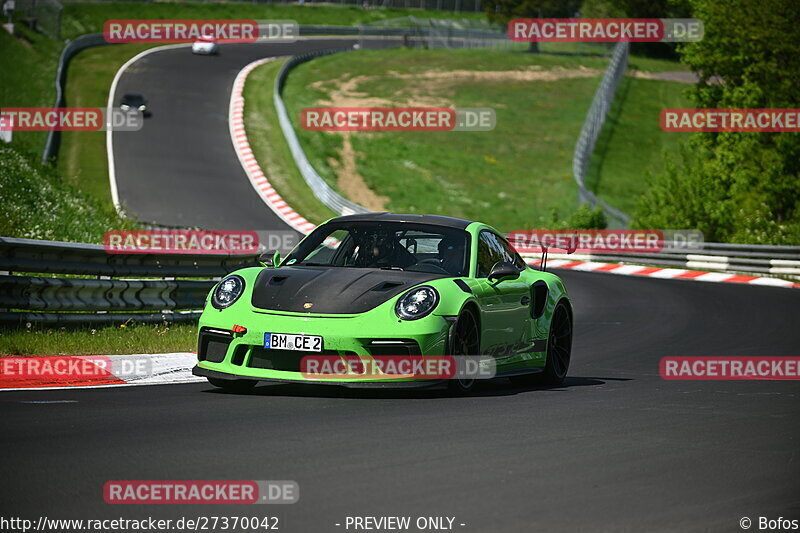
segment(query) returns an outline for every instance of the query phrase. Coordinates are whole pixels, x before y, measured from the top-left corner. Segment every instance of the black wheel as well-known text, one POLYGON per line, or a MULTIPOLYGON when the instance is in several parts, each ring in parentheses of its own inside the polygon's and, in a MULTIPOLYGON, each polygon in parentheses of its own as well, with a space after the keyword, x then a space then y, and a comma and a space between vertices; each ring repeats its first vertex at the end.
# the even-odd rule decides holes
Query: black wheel
MULTIPOLYGON (((480 332, 477 318, 472 310, 465 310, 459 316, 454 327, 450 348, 450 355, 455 356, 480 355, 480 332)), ((459 394, 463 394, 471 391, 475 384, 475 379, 467 379, 457 378, 449 380, 448 387, 451 391, 459 394)))
POLYGON ((250 391, 256 384, 258 380, 247 380, 243 379, 235 380, 231 380, 212 378, 209 377, 208 380, 211 385, 232 393, 244 393, 250 391))
POLYGON ((542 373, 511 377, 513 383, 521 385, 539 384, 546 385, 558 385, 562 384, 568 372, 571 356, 572 326, 571 317, 567 304, 561 302, 556 306, 551 323, 547 347, 546 365, 542 373))

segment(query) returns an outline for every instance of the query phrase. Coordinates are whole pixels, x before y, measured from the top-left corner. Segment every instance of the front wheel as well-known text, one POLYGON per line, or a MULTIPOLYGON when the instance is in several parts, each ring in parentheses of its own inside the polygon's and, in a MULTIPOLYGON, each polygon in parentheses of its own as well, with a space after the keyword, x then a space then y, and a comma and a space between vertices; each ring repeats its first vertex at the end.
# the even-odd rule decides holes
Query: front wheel
MULTIPOLYGON (((458 317, 454 329, 450 345, 450 355, 457 357, 459 356, 480 355, 480 334, 478 322, 474 312, 470 310, 465 310, 458 317)), ((469 392, 474 388, 475 382, 474 378, 470 379, 454 378, 449 381, 448 388, 451 392, 458 394, 465 394, 469 392)))
POLYGON ((244 379, 230 380, 214 378, 208 377, 208 382, 212 385, 231 393, 244 393, 250 391, 256 384, 258 380, 248 380, 244 379))

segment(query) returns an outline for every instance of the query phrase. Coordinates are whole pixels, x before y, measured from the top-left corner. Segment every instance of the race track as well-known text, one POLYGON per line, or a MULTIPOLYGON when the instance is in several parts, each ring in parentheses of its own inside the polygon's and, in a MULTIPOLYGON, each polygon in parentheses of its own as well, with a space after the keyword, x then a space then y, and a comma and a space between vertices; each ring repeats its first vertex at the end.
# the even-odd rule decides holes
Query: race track
POLYGON ((459 399, 440 392, 357 391, 329 387, 262 385, 249 395, 229 395, 202 384, 40 392, 14 392, 2 394, 2 453, 5 460, 3 506, 20 515, 80 518, 221 515, 278 515, 286 532, 339 531, 346 515, 455 515, 458 531, 738 531, 741 516, 796 516, 800 511, 800 469, 797 457, 800 383, 794 382, 664 382, 658 375, 658 360, 665 355, 797 356, 800 334, 796 319, 800 290, 649 279, 563 271, 575 305, 576 325, 573 364, 568 381, 560 388, 515 388, 504 380, 483 384, 474 396, 459 399), (116 479, 290 479, 300 483, 300 502, 290 506, 111 506, 102 502, 103 483, 116 479), (28 403, 67 400, 76 403, 28 403))
MULTIPOLYGON (((576 309, 573 365, 565 385, 557 388, 519 388, 502 379, 483 384, 468 398, 451 397, 441 391, 363 391, 333 387, 263 385, 246 395, 230 395, 203 384, 72 390, 7 392, 0 395, 0 450, 3 458, 2 513, 27 518, 119 518, 279 515, 281 532, 340 532, 346 516, 455 516, 456 532, 596 531, 739 531, 740 517, 800 515, 800 382, 664 381, 658 375, 658 361, 665 356, 800 356, 800 290, 561 271, 576 309), (117 506, 104 504, 102 491, 105 481, 136 479, 296 480, 300 486, 300 502, 282 506, 117 506)), ((142 92, 150 101, 153 112, 142 132, 114 134, 119 196, 128 211, 149 222, 219 229, 286 229, 251 188, 231 144, 226 120, 231 87, 237 72, 253 60, 315 49, 352 46, 352 40, 306 40, 290 45, 227 45, 219 57, 198 57, 181 48, 145 56, 123 75, 116 93, 142 92)))
POLYGON ((152 112, 139 132, 114 132, 114 155, 119 199, 125 210, 143 221, 171 226, 196 226, 206 229, 229 230, 287 230, 288 226, 269 209, 255 192, 239 162, 231 141, 228 124, 228 111, 234 79, 241 69, 256 59, 300 54, 316 50, 352 47, 356 41, 351 39, 309 39, 286 44, 272 43, 225 45, 218 56, 196 56, 186 47, 162 50, 143 57, 128 68, 120 78, 113 101, 117 103, 124 93, 142 93, 148 100, 152 112))

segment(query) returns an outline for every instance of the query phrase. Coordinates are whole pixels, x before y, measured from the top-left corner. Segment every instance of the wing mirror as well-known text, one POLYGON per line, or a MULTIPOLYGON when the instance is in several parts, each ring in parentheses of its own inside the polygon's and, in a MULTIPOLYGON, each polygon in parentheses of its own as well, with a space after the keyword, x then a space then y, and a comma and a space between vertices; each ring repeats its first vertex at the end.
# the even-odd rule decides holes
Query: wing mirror
POLYGON ((520 277, 520 270, 510 262, 497 262, 492 268, 487 278, 490 282, 496 279, 498 283, 504 281, 516 279, 520 277))
POLYGON ((271 250, 259 256, 259 261, 266 267, 274 268, 279 265, 281 259, 279 250, 271 250))

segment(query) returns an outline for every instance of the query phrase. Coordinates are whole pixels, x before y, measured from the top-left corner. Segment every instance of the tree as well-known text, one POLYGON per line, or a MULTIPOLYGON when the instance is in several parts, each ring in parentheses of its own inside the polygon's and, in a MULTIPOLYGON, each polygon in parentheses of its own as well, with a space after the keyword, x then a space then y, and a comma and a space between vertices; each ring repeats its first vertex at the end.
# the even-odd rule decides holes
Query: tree
MULTIPOLYGON (((636 222, 643 226, 666 228, 695 227, 704 231, 707 240, 784 244, 800 244, 800 133, 723 133, 694 133, 684 157, 664 175, 657 178, 637 209, 636 222)), ((683 59, 701 78, 690 94, 697 108, 800 108, 800 15, 795 0, 693 0, 694 17, 703 20, 706 34, 701 42, 683 44, 679 49, 683 59)))

